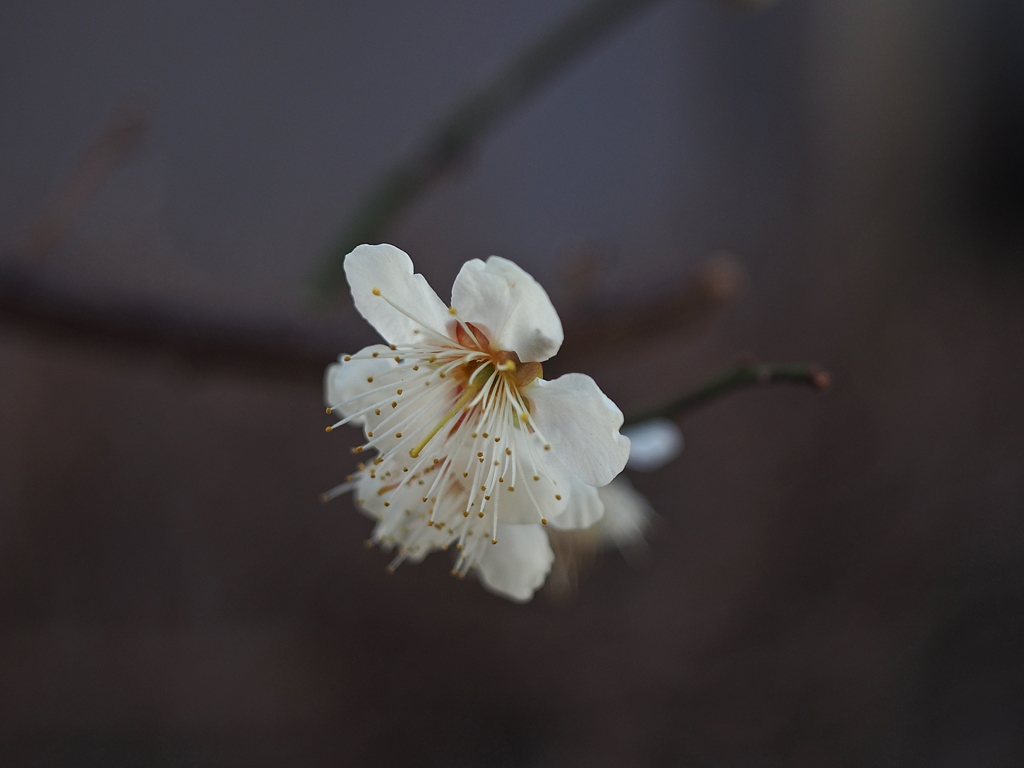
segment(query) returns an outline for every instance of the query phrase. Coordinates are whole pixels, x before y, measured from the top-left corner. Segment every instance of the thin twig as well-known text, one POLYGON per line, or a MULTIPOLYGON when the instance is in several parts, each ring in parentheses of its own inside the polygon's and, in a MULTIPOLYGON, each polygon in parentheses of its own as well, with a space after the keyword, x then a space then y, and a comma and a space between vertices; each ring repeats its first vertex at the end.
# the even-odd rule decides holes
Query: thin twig
POLYGON ((679 418, 730 393, 746 387, 785 384, 810 387, 817 390, 825 390, 831 383, 830 375, 815 365, 801 364, 774 365, 770 364, 737 364, 727 368, 682 397, 665 405, 640 412, 627 419, 626 423, 633 424, 655 418, 679 418))
POLYGON ((99 134, 79 157, 71 171, 50 199, 38 221, 31 227, 17 250, 27 257, 39 259, 45 258, 58 248, 73 225, 91 203, 101 187, 113 171, 123 164, 138 146, 150 125, 148 109, 136 99, 128 99, 120 105, 99 134))
POLYGON ((603 37, 658 0, 590 0, 526 49, 505 68, 460 101, 439 121, 423 142, 385 176, 381 184, 371 193, 343 231, 315 278, 314 287, 320 298, 334 298, 345 283, 343 257, 359 244, 378 242, 389 227, 430 184, 469 153, 502 119, 572 62, 580 57, 603 37))
POLYGON ((604 355, 614 346, 635 346, 639 342, 650 342, 668 335, 692 332, 703 325, 739 296, 747 285, 747 274, 741 263, 731 255, 719 253, 700 265, 682 281, 661 288, 658 295, 623 312, 619 305, 581 303, 563 324, 568 347, 559 354, 560 365, 569 359, 599 351, 604 355))

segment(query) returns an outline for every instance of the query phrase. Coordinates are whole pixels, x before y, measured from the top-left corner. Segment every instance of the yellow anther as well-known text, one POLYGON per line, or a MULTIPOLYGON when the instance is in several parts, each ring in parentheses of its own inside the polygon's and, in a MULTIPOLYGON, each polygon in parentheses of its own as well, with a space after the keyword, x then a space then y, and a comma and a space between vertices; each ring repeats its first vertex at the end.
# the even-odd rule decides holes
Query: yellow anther
POLYGON ((544 446, 544 450, 548 451, 552 448, 551 447, 549 444, 545 444, 544 446))
POLYGON ((368 431, 367 434, 367 436, 371 438, 373 437, 373 433, 372 431, 368 431))
POLYGON ((344 355, 343 360, 343 361, 347 362, 352 360, 350 359, 352 359, 350 355, 344 355))
POLYGON ((380 409, 375 409, 375 415, 380 416, 381 414, 381 413, 380 409))
POLYGON ((372 378, 374 377, 370 376, 366 378, 368 383, 372 383, 374 379, 372 378))
POLYGON ((402 437, 402 433, 398 432, 395 435, 395 437, 399 439, 402 437))
POLYGON ((510 456, 512 452, 510 448, 507 447, 505 450, 506 455, 508 455, 510 456))
POLYGON ((333 428, 332 426, 327 426, 324 430, 328 433, 332 432, 333 428))
POLYGON ((381 292, 379 288, 375 287, 372 290, 373 295, 377 296, 381 296, 381 292))
POLYGON ((397 407, 397 402, 393 401, 391 404, 392 409, 397 407))
POLYGON ((534 481, 539 481, 540 477, 538 475, 534 475, 533 478, 534 481))
POLYGON ((478 514, 479 519, 484 517, 484 513, 482 511, 478 512, 478 514))
POLYGON ((398 396, 402 395, 403 391, 402 389, 397 389, 396 392, 398 396))
POLYGON ((556 500, 561 500, 562 498, 563 497, 559 494, 556 494, 555 496, 556 500))
POLYGON ((514 486, 509 486, 507 490, 510 492, 514 492, 514 486))
POLYGON ((457 315, 457 311, 455 307, 450 307, 448 311, 452 316, 457 315))
POLYGON ((326 409, 326 413, 329 415, 332 414, 333 409, 331 407, 327 407, 326 409))
POLYGON ((496 539, 492 539, 491 543, 492 545, 496 545, 498 542, 498 540, 496 539))
POLYGON ((372 353, 372 357, 375 358, 379 357, 379 352, 376 351, 372 353))
POLYGON ((547 519, 545 518, 541 518, 541 524, 543 525, 547 525, 547 519))

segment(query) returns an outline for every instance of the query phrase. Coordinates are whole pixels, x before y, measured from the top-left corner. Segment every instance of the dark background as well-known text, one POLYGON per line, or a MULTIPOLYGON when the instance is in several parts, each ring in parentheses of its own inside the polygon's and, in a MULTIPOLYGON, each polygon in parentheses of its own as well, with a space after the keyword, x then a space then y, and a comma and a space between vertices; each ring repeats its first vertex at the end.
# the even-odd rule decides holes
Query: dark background
MULTIPOLYGON (((1024 214, 1024 12, 1014 0, 785 0, 756 12, 709 0, 669 0, 624 27, 528 103, 389 232, 444 298, 462 261, 495 253, 516 260, 547 286, 557 307, 570 316, 581 287, 566 277, 583 261, 597 276, 587 295, 613 308, 641 305, 724 249, 747 268, 747 293, 700 333, 676 334, 573 360, 627 410, 678 394, 745 352, 764 360, 816 360, 833 374, 831 391, 753 390, 716 403, 684 421, 685 454, 657 473, 631 476, 661 516, 640 569, 609 552, 593 567, 574 600, 512 605, 448 575, 444 555, 386 577, 386 556, 360 546, 371 525, 345 499, 320 507, 315 497, 347 474, 355 431, 325 435, 319 378, 187 362, 159 348, 126 347, 0 322, 0 760, 9 765, 808 766, 1012 766, 1024 763, 1024 214)), ((363 194, 453 100, 578 5, 570 2, 381 2, 4 3, 0 23, 0 242, 32 274, 85 293, 332 329, 348 352, 374 338, 345 299, 332 312, 308 309, 308 277, 363 194), (114 172, 57 250, 45 258, 19 247, 61 180, 126 97, 145 107, 152 126, 129 163, 114 172)))

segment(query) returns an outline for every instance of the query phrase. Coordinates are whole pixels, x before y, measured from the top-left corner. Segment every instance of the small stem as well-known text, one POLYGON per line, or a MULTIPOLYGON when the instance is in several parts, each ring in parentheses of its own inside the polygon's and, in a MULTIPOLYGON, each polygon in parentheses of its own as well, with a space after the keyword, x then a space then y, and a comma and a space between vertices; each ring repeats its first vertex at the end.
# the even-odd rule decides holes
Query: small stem
POLYGON ((737 364, 727 368, 685 395, 663 406, 641 412, 628 418, 625 423, 633 424, 655 418, 678 418, 733 391, 753 385, 787 384, 810 387, 817 390, 827 389, 831 381, 829 374, 814 365, 800 364, 777 365, 763 364, 737 364))
POLYGON ((378 242, 387 229, 431 183, 468 154, 473 147, 506 116, 564 68, 579 58, 604 36, 657 0, 590 0, 528 47, 502 70, 454 105, 415 150, 388 173, 378 187, 370 193, 339 237, 314 279, 315 292, 324 300, 333 297, 345 284, 342 260, 358 244, 378 242))

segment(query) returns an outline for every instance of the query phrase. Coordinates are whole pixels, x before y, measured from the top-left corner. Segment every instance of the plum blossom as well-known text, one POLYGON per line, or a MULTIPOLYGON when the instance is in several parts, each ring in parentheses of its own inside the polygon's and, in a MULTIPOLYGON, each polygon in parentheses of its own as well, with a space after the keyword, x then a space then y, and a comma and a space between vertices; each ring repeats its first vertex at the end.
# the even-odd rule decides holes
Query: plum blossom
POLYGON ((415 271, 408 255, 391 245, 361 245, 346 257, 345 270, 357 310, 386 341, 342 357, 325 372, 325 397, 329 412, 343 416, 328 431, 348 423, 362 427, 367 441, 353 450, 364 460, 345 482, 323 495, 327 499, 352 490, 358 507, 377 521, 369 541, 397 553, 389 567, 422 560, 432 550, 454 548, 458 553, 452 573, 463 577, 474 567, 487 589, 519 602, 528 601, 550 571, 553 555, 545 527, 582 530, 598 522, 605 511, 598 490, 621 472, 629 456, 630 441, 620 433, 622 413, 589 376, 573 373, 545 381, 541 364, 556 354, 564 338, 561 323, 544 289, 516 264, 499 257, 466 262, 455 281, 448 307, 415 271))

